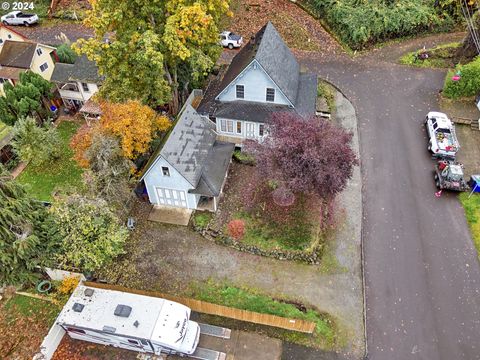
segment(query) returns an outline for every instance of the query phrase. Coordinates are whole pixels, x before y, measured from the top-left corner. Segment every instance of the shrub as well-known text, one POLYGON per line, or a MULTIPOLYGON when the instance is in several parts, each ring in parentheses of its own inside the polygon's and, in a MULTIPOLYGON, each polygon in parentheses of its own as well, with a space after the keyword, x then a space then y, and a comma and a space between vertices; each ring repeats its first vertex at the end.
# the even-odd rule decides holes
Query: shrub
POLYGON ((237 219, 233 219, 235 220, 230 221, 227 225, 229 235, 236 240, 240 240, 244 236, 245 232, 245 224, 243 220, 237 219))
POLYGON ((65 63, 72 64, 74 63, 77 57, 76 53, 71 49, 70 45, 65 43, 59 46, 56 51, 58 56, 61 63, 65 63))
POLYGON ((68 295, 72 293, 77 286, 80 280, 81 279, 77 276, 72 276, 65 277, 61 282, 58 288, 58 292, 63 295, 68 295))
POLYGON ((15 124, 13 133, 15 138, 12 142, 13 149, 23 162, 29 162, 36 167, 49 161, 57 159, 60 157, 60 140, 57 129, 50 124, 47 124, 43 127, 37 126, 35 119, 28 117, 27 118, 18 120, 15 124))
POLYGON ((233 158, 240 163, 248 165, 254 165, 255 163, 255 159, 252 155, 245 152, 243 152, 239 150, 235 150, 233 154, 233 158))
POLYGON ((443 95, 448 98, 457 99, 461 97, 468 97, 477 95, 480 91, 480 57, 477 57, 475 60, 465 65, 458 65, 455 71, 449 71, 446 77, 443 91, 443 95), (461 72, 461 78, 457 81, 453 81, 452 78, 458 70, 461 72))

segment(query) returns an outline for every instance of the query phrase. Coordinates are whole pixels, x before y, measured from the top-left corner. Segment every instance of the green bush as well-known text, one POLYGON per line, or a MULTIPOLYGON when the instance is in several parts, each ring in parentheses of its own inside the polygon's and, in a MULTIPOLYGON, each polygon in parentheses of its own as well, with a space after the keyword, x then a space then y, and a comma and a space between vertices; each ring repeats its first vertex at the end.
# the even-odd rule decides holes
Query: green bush
POLYGON ((239 150, 235 150, 233 154, 233 158, 240 163, 248 165, 254 165, 255 163, 255 159, 252 155, 245 152, 243 152, 239 150))
POLYGON ((361 49, 372 44, 401 36, 417 35, 419 32, 448 30, 452 27, 454 22, 448 13, 437 9, 433 5, 433 1, 417 0, 401 0, 393 1, 371 0, 304 0, 311 9, 326 21, 333 31, 348 45, 353 49, 361 49))
POLYGON ((476 96, 480 91, 480 57, 478 57, 473 61, 464 65, 458 65, 455 70, 449 71, 446 76, 443 92, 444 96, 449 98, 456 99, 463 97, 467 97, 476 96), (452 78, 458 70, 461 72, 461 78, 457 81, 453 81, 452 78))
POLYGON ((58 56, 61 63, 65 63, 72 64, 74 63, 77 57, 76 53, 71 49, 70 45, 66 44, 63 44, 58 47, 56 51, 58 56))

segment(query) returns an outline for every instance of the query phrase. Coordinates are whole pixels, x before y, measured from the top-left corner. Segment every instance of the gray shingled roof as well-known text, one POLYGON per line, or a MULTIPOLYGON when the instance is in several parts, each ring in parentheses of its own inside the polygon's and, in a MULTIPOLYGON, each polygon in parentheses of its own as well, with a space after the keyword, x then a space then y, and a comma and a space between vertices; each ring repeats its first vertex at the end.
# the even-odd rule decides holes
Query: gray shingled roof
POLYGON ((37 44, 32 42, 16 41, 6 40, 4 44, 0 53, 0 65, 18 68, 29 69, 34 55, 37 44))
POLYGON ((72 81, 77 81, 97 84, 101 83, 103 79, 98 73, 98 68, 94 62, 90 60, 84 55, 77 58, 74 64, 58 63, 55 66, 51 79, 52 82, 64 83, 72 81))
POLYGON ((210 121, 199 115, 189 103, 184 109, 163 147, 160 153, 192 186, 197 186, 202 173, 203 168, 208 157, 209 153, 215 142, 216 136, 214 129, 215 125, 210 121))
POLYGON ((272 113, 279 112, 294 112, 293 108, 283 105, 279 105, 271 103, 266 103, 243 101, 233 101, 231 102, 217 103, 217 107, 213 115, 218 118, 235 119, 253 122, 264 123, 268 121, 272 113))
POLYGON ((318 80, 316 74, 306 73, 300 73, 299 84, 296 102, 295 111, 300 115, 305 117, 315 115, 316 105, 317 90, 318 80))
MULTIPOLYGON (((224 105, 215 99, 255 58, 291 102, 298 113, 304 116, 315 113, 315 101, 311 99, 316 97, 316 77, 312 74, 304 74, 300 72, 299 64, 270 21, 256 33, 253 40, 248 42, 233 59, 227 70, 220 79, 215 79, 210 83, 198 108, 198 112, 205 115, 216 116, 216 114, 224 112, 224 105)), ((254 115, 252 111, 243 108, 242 112, 254 115)), ((238 114, 234 119, 242 119, 238 114)), ((264 110, 261 115, 255 117, 257 119, 265 113, 264 110)))
POLYGON ((218 196, 220 193, 231 160, 235 145, 231 143, 216 141, 211 149, 206 161, 200 178, 197 187, 188 192, 207 196, 218 196))
POLYGON ((271 22, 268 22, 266 27, 256 54, 255 58, 281 90, 294 105, 297 98, 297 92, 299 80, 300 67, 294 56, 277 31, 271 22))

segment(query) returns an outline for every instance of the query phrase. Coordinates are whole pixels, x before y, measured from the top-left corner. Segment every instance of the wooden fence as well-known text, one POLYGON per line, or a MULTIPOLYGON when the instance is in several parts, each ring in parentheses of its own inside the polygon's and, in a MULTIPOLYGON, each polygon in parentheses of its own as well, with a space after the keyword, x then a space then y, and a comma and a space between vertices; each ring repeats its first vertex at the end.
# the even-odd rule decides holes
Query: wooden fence
POLYGON ((278 316, 254 312, 215 304, 193 299, 179 297, 161 293, 127 288, 121 286, 101 283, 87 282, 82 283, 87 286, 96 288, 126 292, 147 296, 163 298, 168 300, 177 302, 186 306, 197 312, 225 317, 257 324, 270 326, 304 333, 313 333, 316 325, 314 322, 297 319, 286 318, 278 316))

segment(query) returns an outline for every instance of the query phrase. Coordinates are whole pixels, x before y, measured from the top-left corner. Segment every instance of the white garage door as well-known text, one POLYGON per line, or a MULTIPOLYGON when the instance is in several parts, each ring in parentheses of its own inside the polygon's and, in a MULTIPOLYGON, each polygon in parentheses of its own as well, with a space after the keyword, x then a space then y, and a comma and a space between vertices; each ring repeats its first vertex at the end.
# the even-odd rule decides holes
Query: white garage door
POLYGON ((159 204, 163 205, 186 208, 187 206, 186 196, 184 191, 170 189, 162 188, 156 188, 159 204))

